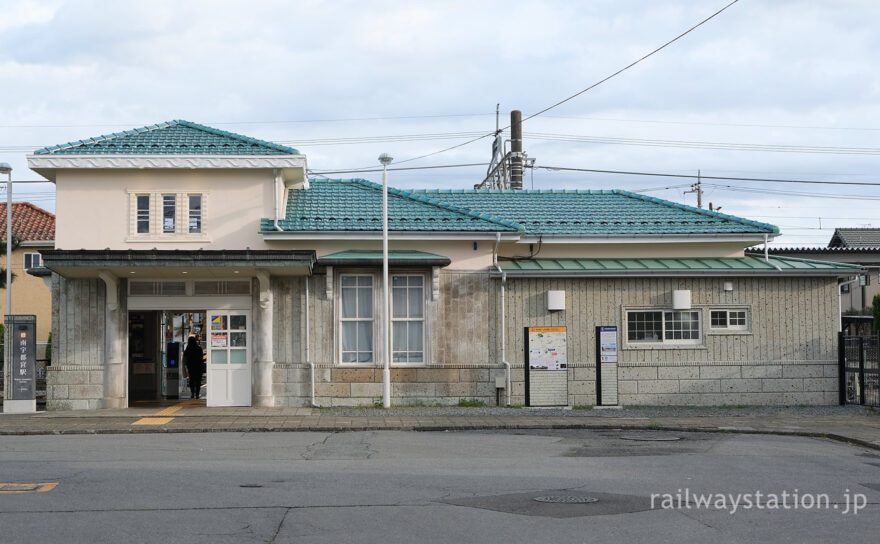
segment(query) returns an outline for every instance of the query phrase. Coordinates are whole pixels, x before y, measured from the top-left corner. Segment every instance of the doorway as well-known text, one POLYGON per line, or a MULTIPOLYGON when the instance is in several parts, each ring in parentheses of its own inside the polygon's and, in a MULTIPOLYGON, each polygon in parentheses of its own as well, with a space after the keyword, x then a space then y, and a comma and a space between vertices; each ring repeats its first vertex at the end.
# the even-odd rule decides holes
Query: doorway
MULTIPOLYGON (((182 354, 189 336, 194 336, 206 354, 206 311, 158 310, 160 311, 129 311, 129 386, 128 395, 131 402, 182 398, 190 390, 186 381, 189 377, 182 362, 182 354), (177 351, 177 353, 169 353, 169 349, 177 351)), ((207 385, 204 376, 200 388, 200 400, 205 401, 207 385)))

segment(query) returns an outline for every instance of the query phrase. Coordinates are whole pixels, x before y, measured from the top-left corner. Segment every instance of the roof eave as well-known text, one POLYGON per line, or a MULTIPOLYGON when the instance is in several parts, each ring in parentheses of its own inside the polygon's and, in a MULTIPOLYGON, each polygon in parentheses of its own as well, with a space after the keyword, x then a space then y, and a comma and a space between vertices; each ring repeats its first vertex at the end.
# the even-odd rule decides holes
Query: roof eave
MULTIPOLYGON (((499 233, 502 241, 518 241, 523 234, 519 232, 489 231, 389 231, 389 240, 496 240, 499 233)), ((266 241, 297 240, 382 240, 382 231, 260 231, 266 241)))
POLYGON ((565 243, 569 244, 580 243, 668 243, 696 240, 708 242, 748 242, 763 241, 765 234, 771 239, 779 234, 765 233, 687 233, 645 234, 627 233, 617 234, 549 234, 527 233, 522 235, 519 242, 526 243, 536 243, 540 241, 544 243, 565 243))

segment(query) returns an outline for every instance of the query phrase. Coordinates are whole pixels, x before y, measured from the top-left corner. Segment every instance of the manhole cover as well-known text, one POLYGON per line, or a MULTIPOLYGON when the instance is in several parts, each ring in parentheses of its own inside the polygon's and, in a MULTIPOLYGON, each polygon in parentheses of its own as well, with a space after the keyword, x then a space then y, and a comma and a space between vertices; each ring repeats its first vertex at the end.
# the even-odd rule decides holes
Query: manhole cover
POLYGON ((540 497, 535 497, 533 500, 538 502, 564 504, 577 504, 594 503, 599 501, 598 498, 586 496, 544 496, 540 497))
POLYGON ((668 435, 624 435, 619 438, 623 440, 638 441, 677 441, 681 439, 680 437, 668 435))

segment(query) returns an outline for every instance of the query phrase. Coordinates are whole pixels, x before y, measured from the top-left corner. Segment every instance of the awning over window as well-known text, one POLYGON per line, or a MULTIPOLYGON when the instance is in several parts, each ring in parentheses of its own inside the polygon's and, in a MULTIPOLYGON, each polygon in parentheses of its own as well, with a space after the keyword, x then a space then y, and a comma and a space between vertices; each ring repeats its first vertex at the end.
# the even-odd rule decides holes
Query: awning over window
MULTIPOLYGON (((327 266, 381 266, 383 261, 383 254, 381 250, 349 250, 335 253, 318 258, 316 264, 327 266)), ((448 266, 451 262, 450 258, 421 251, 407 250, 390 250, 389 255, 389 263, 394 266, 448 266)))
POLYGON ((107 270, 120 276, 143 276, 163 277, 171 274, 178 276, 185 272, 195 277, 232 276, 236 274, 251 275, 258 269, 267 271, 273 275, 309 275, 315 262, 315 251, 257 250, 49 250, 41 252, 44 267, 67 278, 94 277, 98 270, 107 270))

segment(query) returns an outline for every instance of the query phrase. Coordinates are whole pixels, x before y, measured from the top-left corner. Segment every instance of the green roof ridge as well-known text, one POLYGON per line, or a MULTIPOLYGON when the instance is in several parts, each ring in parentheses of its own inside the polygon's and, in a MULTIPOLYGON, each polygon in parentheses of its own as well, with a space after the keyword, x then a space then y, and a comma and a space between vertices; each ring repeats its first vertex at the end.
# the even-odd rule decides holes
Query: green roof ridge
MULTIPOLYGON (((520 232, 525 232, 525 227, 518 223, 505 219, 482 213, 476 212, 417 194, 410 190, 404 190, 391 187, 388 187, 388 193, 434 206, 443 209, 478 219, 501 225, 508 228, 513 228, 520 232)), ((353 182, 380 191, 382 190, 382 185, 362 178, 352 178, 350 179, 335 179, 326 181, 345 182, 353 182)))
POLYGON ((611 192, 633 198, 656 203, 671 207, 688 211, 715 218, 719 218, 736 222, 750 226, 754 226, 769 230, 770 233, 779 234, 780 230, 777 226, 768 223, 764 223, 718 212, 705 210, 691 206, 655 197, 620 189, 616 189, 611 192))
POLYGON ((142 127, 107 134, 103 134, 98 136, 45 147, 36 150, 32 153, 36 155, 50 154, 60 151, 111 140, 117 138, 150 132, 176 126, 183 126, 215 135, 233 139, 289 154, 299 155, 299 151, 293 148, 227 131, 184 120, 173 120, 142 127))

